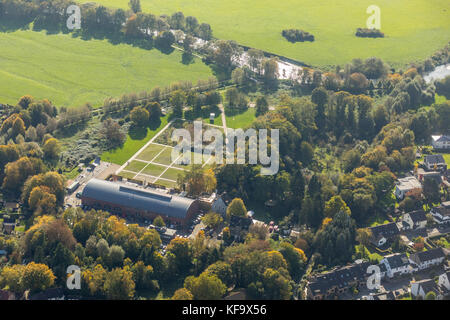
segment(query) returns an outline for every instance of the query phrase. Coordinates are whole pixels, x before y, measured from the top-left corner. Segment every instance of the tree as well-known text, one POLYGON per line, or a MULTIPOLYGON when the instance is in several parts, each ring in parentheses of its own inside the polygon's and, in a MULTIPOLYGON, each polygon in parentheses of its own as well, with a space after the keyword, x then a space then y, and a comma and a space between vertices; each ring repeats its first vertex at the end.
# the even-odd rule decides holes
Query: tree
POLYGON ((149 113, 149 121, 153 123, 158 122, 159 122, 162 115, 162 112, 160 104, 157 102, 150 102, 146 107, 149 113))
POLYGON ((201 23, 198 29, 198 36, 202 39, 207 41, 212 39, 212 31, 210 25, 206 23, 201 23))
POLYGON ((188 54, 192 54, 193 50, 193 46, 195 43, 195 38, 192 36, 188 34, 189 35, 186 35, 183 41, 183 47, 184 51, 188 54))
POLYGON ((372 233, 370 229, 366 228, 361 228, 356 230, 356 241, 358 241, 361 245, 363 248, 363 256, 365 253, 365 249, 370 243, 370 241, 372 237, 372 233))
POLYGON ((102 133, 104 137, 105 142, 109 145, 112 146, 119 146, 123 144, 126 138, 126 134, 122 131, 121 126, 115 121, 110 118, 107 119, 102 122, 102 133))
POLYGON ((31 262, 24 268, 23 277, 23 283, 25 288, 30 289, 31 292, 43 291, 50 287, 54 284, 55 277, 52 271, 47 265, 31 262))
POLYGON ((349 215, 351 214, 351 213, 350 209, 342 198, 338 195, 339 196, 333 196, 330 200, 325 203, 324 213, 326 217, 331 217, 332 219, 336 213, 340 212, 344 212, 349 215))
POLYGON ((326 123, 325 108, 326 103, 327 105, 328 99, 328 94, 325 88, 321 87, 320 87, 313 89, 311 97, 311 101, 317 105, 316 123, 319 130, 325 129, 324 128, 326 123))
POLYGON ((244 204, 243 200, 239 198, 234 198, 228 206, 226 211, 227 217, 231 217, 233 215, 242 217, 246 217, 247 215, 247 209, 244 204))
POLYGON ((43 150, 45 158, 50 160, 55 159, 59 156, 59 155, 61 148, 60 142, 55 138, 50 138, 44 143, 43 150))
POLYGON ((110 249, 109 250, 109 260, 111 267, 118 267, 122 266, 125 254, 125 252, 122 248, 121 246, 116 245, 112 245, 110 249))
POLYGON ((202 218, 202 222, 208 227, 214 229, 218 227, 222 222, 223 220, 220 214, 213 212, 209 212, 203 217, 202 218))
POLYGON ((259 97, 258 97, 256 101, 256 115, 258 116, 263 115, 269 111, 269 106, 267 101, 265 97, 263 96, 259 97))
POLYGON ((303 273, 305 269, 307 259, 304 253, 301 249, 295 247, 290 243, 283 241, 280 246, 280 252, 283 256, 287 263, 288 268, 289 272, 293 279, 299 279, 303 273))
POLYGON ((263 274, 262 279, 262 283, 264 287, 264 294, 268 299, 275 300, 281 300, 279 299, 287 300, 291 298, 292 292, 292 287, 290 283, 289 279, 282 275, 283 274, 279 270, 275 270, 271 268, 267 268, 263 274))
POLYGON ((159 287, 156 280, 153 280, 154 272, 153 273, 153 268, 151 266, 147 266, 141 261, 136 262, 131 269, 131 270, 133 274, 133 279, 136 285, 136 289, 156 289, 159 287))
POLYGON ((19 117, 18 117, 14 120, 12 128, 12 135, 13 137, 17 137, 19 135, 25 136, 26 129, 25 126, 24 121, 19 117))
POLYGON ((193 164, 190 168, 190 170, 185 171, 184 175, 180 175, 178 179, 178 185, 183 188, 185 185, 187 191, 189 195, 194 196, 198 196, 204 192, 210 193, 216 188, 217 182, 214 172, 210 169, 203 169, 201 165, 193 164))
POLYGON ((130 113, 130 118, 136 126, 141 127, 143 127, 147 125, 149 120, 149 112, 145 109, 141 107, 134 107, 130 113))
POLYGON ((233 60, 238 54, 239 51, 236 43, 232 41, 222 40, 216 41, 216 50, 214 51, 213 58, 217 65, 227 72, 231 69, 233 60))
POLYGON ((30 95, 25 95, 20 98, 18 104, 22 109, 27 109, 33 101, 35 99, 30 95))
POLYGON ((133 274, 131 271, 124 269, 117 268, 107 273, 103 289, 108 299, 117 300, 128 300, 134 297, 135 289, 135 284, 133 280, 133 274))
POLYGON ((182 274, 188 272, 192 264, 192 254, 193 256, 192 250, 189 244, 189 240, 181 237, 177 237, 171 241, 167 247, 168 256, 170 260, 169 266, 173 268, 175 273, 182 274))
POLYGON ((424 179, 423 188, 423 193, 428 205, 439 202, 440 200, 440 187, 438 183, 435 179, 431 178, 426 178, 424 179))
POLYGON ((191 292, 185 288, 181 288, 177 290, 176 290, 174 294, 171 299, 174 300, 193 300, 193 296, 191 292))
POLYGON ((14 265, 10 266, 5 266, 2 270, 0 274, 0 287, 11 291, 17 294, 22 294, 26 288, 24 286, 23 281, 23 275, 25 266, 21 265, 14 265))
POLYGON ((175 41, 175 37, 173 33, 170 31, 162 31, 164 32, 160 33, 156 39, 156 44, 160 47, 165 50, 169 50, 175 41))
POLYGON ((141 12, 141 7, 140 0, 130 0, 128 6, 129 4, 130 9, 135 13, 141 12))
POLYGON ((267 87, 272 88, 276 87, 278 78, 278 60, 275 58, 271 58, 269 59, 265 59, 263 62, 263 68, 264 72, 263 76, 265 84, 267 87))
POLYGON ((154 225, 158 227, 165 227, 165 223, 162 217, 161 216, 157 216, 153 221, 153 225, 154 225))
POLYGON ((218 300, 222 298, 226 291, 226 286, 222 282, 217 276, 209 274, 205 272, 198 277, 190 276, 186 278, 184 283, 184 287, 192 293, 194 299, 199 300, 218 300))
POLYGON ((184 92, 181 90, 175 90, 171 95, 170 99, 170 103, 173 107, 173 116, 177 118, 182 118, 183 114, 183 108, 185 104, 186 100, 186 96, 184 92))

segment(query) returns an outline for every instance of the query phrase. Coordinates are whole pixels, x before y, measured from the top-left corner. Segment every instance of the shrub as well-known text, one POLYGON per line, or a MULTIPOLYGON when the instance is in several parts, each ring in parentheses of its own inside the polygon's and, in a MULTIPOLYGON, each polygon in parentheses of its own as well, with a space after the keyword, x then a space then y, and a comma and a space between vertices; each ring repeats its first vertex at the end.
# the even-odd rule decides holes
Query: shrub
POLYGON ((294 43, 295 42, 300 42, 309 41, 313 42, 315 40, 313 35, 308 32, 302 30, 296 29, 287 29, 282 31, 282 36, 284 37, 289 41, 294 43))
POLYGON ((382 38, 384 37, 384 33, 383 33, 378 29, 359 28, 358 28, 355 35, 358 37, 380 38, 382 38))

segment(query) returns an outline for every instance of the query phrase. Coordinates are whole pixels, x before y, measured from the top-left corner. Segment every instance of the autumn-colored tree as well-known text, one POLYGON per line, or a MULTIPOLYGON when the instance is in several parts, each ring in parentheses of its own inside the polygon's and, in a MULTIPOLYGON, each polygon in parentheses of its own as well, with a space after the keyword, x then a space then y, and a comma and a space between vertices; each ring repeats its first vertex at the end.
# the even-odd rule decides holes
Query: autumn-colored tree
POLYGON ((181 288, 177 290, 176 290, 174 294, 171 299, 174 300, 193 300, 193 296, 191 292, 185 288, 181 288))
POLYGON ((169 262, 169 267, 173 267, 174 271, 180 274, 188 271, 192 264, 192 257, 193 253, 189 243, 189 240, 181 237, 177 237, 172 240, 167 247, 168 256, 169 262))
POLYGON ((25 288, 30 289, 30 292, 43 291, 50 287, 54 284, 55 277, 51 269, 47 265, 31 262, 24 268, 23 275, 23 284, 25 288))
POLYGON ((135 293, 135 284, 133 280, 133 274, 131 271, 124 269, 117 268, 107 273, 103 289, 108 299, 117 300, 128 300, 133 298, 135 293))
POLYGON ((220 214, 213 212, 209 212, 202 218, 202 222, 207 226, 214 229, 216 228, 222 223, 223 219, 220 214))
POLYGON ((226 212, 228 217, 230 217, 233 215, 239 216, 242 217, 246 217, 247 215, 247 209, 244 204, 243 200, 239 198, 234 198, 228 206, 226 212))
POLYGON ((226 290, 226 286, 222 282, 217 276, 209 274, 205 272, 198 277, 190 276, 186 278, 184 283, 184 287, 192 293, 195 300, 217 300, 221 298, 225 294, 226 290))
POLYGON ((25 132, 26 130, 24 122, 20 117, 18 117, 14 120, 12 128, 12 135, 13 137, 17 137, 19 135, 25 136, 25 132))
POLYGON ((153 225, 154 225, 158 227, 164 227, 165 225, 165 223, 162 217, 161 216, 157 216, 153 221, 153 225))
POLYGON ((324 212, 325 216, 332 218, 337 213, 341 211, 347 213, 349 216, 351 213, 350 209, 342 198, 338 195, 339 196, 334 196, 328 201, 325 204, 324 212))
POLYGON ((30 194, 28 201, 28 206, 38 215, 43 214, 41 213, 48 214, 56 214, 56 198, 54 194, 52 194, 49 188, 45 186, 38 186, 33 188, 30 194))
POLYGON ((49 138, 44 144, 43 149, 45 158, 51 160, 56 159, 59 155, 61 149, 61 145, 59 141, 58 140, 54 138, 49 138))
POLYGON ((25 266, 21 265, 13 265, 11 266, 5 266, 0 274, 0 288, 6 289, 11 291, 17 294, 23 293, 25 289, 23 283, 22 279, 25 266))

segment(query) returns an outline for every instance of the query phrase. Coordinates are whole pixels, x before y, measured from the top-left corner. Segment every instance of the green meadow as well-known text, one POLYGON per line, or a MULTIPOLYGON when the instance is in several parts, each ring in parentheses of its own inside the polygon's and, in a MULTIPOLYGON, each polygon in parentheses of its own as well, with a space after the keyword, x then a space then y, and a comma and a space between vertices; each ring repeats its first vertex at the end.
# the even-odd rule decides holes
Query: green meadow
MULTIPOLYGON (((346 63, 355 58, 380 57, 394 66, 402 66, 409 62, 424 59, 449 42, 450 26, 450 2, 446 0, 354 0, 328 0, 324 1, 304 0, 285 0, 281 1, 261 0, 141 0, 143 11, 170 15, 177 11, 182 11, 185 16, 193 15, 201 22, 209 23, 216 38, 234 40, 241 44, 264 50, 298 60, 314 66, 327 66, 346 63), (374 4, 381 8, 381 30, 387 36, 383 39, 373 39, 357 38, 354 34, 358 27, 366 27, 366 21, 369 16, 366 12, 367 7, 374 4), (302 29, 314 34, 316 42, 290 43, 281 36, 281 31, 288 28, 302 29)), ((127 8, 129 0, 94 0, 106 6, 127 8)), ((82 0, 82 2, 90 2, 93 0, 82 0)))
POLYGON ((39 99, 47 98, 57 105, 69 107, 78 106, 86 102, 90 102, 95 106, 100 105, 107 96, 118 97, 124 93, 139 92, 145 90, 150 90, 155 86, 164 86, 176 81, 206 79, 212 75, 212 71, 198 59, 188 65, 182 63, 182 54, 176 50, 169 54, 164 54, 155 49, 147 50, 125 44, 112 44, 106 40, 90 40, 86 41, 67 34, 48 35, 44 32, 36 32, 28 30, 21 30, 7 33, 0 32, 0 102, 5 103, 15 104, 22 95, 29 94, 39 99))

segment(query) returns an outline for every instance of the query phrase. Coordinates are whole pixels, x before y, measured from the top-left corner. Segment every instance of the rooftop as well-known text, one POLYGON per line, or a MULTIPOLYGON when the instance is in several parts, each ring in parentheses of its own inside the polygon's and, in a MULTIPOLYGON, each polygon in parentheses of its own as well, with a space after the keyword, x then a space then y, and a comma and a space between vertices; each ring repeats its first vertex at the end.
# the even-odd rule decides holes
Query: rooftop
POLYGON ((106 202, 139 210, 147 211, 165 216, 169 216, 184 219, 189 209, 195 200, 183 197, 162 193, 152 190, 134 187, 117 183, 96 179, 91 179, 86 185, 82 193, 82 198, 88 198, 106 202))
POLYGON ((436 154, 434 155, 428 155, 424 157, 424 161, 425 163, 434 164, 441 164, 446 162, 441 154, 436 154))
POLYGON ((407 177, 398 179, 398 181, 397 188, 401 190, 410 190, 419 188, 420 189, 422 188, 421 184, 415 177, 411 176, 412 177, 407 177))

